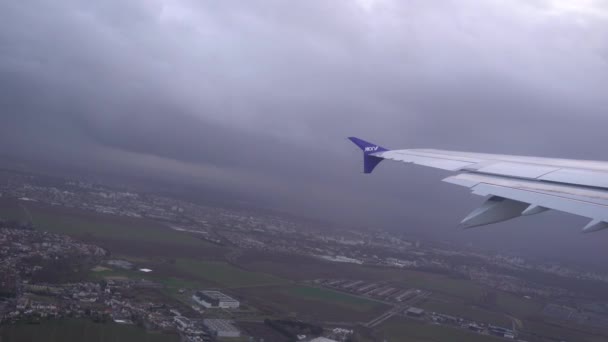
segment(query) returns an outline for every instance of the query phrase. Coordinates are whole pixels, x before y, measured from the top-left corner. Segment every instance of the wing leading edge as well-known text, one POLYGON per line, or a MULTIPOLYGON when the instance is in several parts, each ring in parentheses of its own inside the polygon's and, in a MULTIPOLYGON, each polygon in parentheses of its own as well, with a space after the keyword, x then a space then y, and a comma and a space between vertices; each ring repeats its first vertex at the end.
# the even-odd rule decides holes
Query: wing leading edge
POLYGON ((443 181, 470 188, 475 195, 487 196, 486 202, 467 216, 461 223, 466 228, 480 226, 503 221, 522 216, 538 214, 548 210, 560 211, 589 218, 590 222, 583 228, 583 232, 592 232, 608 228, 608 162, 544 158, 425 149, 390 150, 354 137, 349 137, 364 153, 364 173, 371 173, 382 160, 391 160, 457 172, 460 174, 448 177, 443 181))

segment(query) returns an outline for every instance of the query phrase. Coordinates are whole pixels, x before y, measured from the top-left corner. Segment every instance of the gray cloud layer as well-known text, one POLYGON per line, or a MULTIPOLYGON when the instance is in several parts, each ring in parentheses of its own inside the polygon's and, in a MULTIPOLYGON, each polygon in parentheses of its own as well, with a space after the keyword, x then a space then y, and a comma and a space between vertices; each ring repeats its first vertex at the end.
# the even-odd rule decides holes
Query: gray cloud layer
POLYGON ((504 224, 500 229, 455 234, 452 224, 478 202, 463 191, 438 182, 441 172, 383 164, 375 176, 361 177, 359 156, 343 137, 358 135, 391 147, 420 147, 607 160, 602 142, 608 122, 608 9, 603 1, 402 1, 380 0, 338 1, 221 1, 157 0, 90 2, 92 1, 8 1, 0 5, 0 150, 3 154, 104 171, 144 172, 152 177, 221 187, 246 194, 264 205, 303 214, 316 214, 346 222, 377 222, 406 230, 415 228, 486 243, 510 237, 540 242, 548 231, 556 237, 550 247, 573 248, 606 242, 582 238, 572 244, 564 242, 582 222, 560 216, 504 224))

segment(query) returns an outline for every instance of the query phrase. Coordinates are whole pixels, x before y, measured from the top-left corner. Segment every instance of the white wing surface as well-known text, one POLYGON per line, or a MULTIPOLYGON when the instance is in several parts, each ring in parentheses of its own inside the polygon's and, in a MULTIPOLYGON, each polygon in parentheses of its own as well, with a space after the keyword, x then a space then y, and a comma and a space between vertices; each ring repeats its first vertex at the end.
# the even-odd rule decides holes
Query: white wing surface
POLYGON ((475 194, 488 197, 486 202, 467 216, 461 223, 466 227, 474 227, 502 221, 517 217, 541 213, 548 210, 555 210, 590 218, 589 224, 583 228, 583 232, 591 232, 608 228, 608 162, 544 158, 425 149, 390 150, 354 137, 348 138, 364 151, 364 173, 370 173, 383 160, 391 160, 459 172, 443 180, 447 182, 467 187, 475 194))

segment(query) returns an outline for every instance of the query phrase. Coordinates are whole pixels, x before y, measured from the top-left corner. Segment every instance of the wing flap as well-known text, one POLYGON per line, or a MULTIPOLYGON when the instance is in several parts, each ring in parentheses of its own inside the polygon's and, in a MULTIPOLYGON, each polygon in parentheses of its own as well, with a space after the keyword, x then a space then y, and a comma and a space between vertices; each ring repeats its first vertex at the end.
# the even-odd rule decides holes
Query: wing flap
MULTIPOLYGON (((600 221, 608 221, 608 191, 596 189, 583 189, 573 186, 557 184, 546 184, 538 182, 512 179, 504 177, 488 176, 468 173, 449 177, 443 181, 471 188, 474 194, 485 196, 496 196, 530 204, 537 207, 555 210, 577 215, 600 221)), ((532 213, 541 209, 530 209, 532 213)), ((528 210, 522 211, 522 215, 528 210)))
POLYGON ((473 188, 473 193, 478 195, 487 196, 491 195, 498 196, 518 201, 542 206, 551 209, 599 220, 604 221, 608 221, 608 207, 591 201, 583 201, 555 195, 538 192, 488 184, 479 184, 473 188))
POLYGON ((608 173, 599 171, 574 169, 562 169, 549 173, 539 178, 540 180, 563 183, 570 184, 574 184, 592 187, 608 188, 608 173))
POLYGON ((523 164, 504 162, 497 162, 481 168, 474 171, 481 173, 516 177, 521 178, 534 179, 555 171, 559 170, 559 168, 548 166, 528 164, 523 164))

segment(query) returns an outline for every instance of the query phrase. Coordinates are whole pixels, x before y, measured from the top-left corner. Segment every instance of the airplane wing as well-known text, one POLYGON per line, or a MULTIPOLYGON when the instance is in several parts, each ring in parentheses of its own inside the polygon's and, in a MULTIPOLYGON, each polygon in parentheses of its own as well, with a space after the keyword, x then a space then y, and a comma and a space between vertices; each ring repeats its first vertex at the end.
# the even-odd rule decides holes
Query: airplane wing
POLYGON ((458 172, 458 174, 448 177, 443 181, 470 188, 475 195, 487 196, 486 202, 467 216, 462 222, 465 228, 480 226, 503 221, 517 217, 536 214, 549 210, 556 210, 589 218, 590 222, 583 228, 583 232, 592 232, 608 228, 608 162, 560 159, 462 152, 428 149, 414 149, 390 150, 355 137, 348 138, 364 152, 364 173, 371 173, 382 160, 391 160, 458 172))

